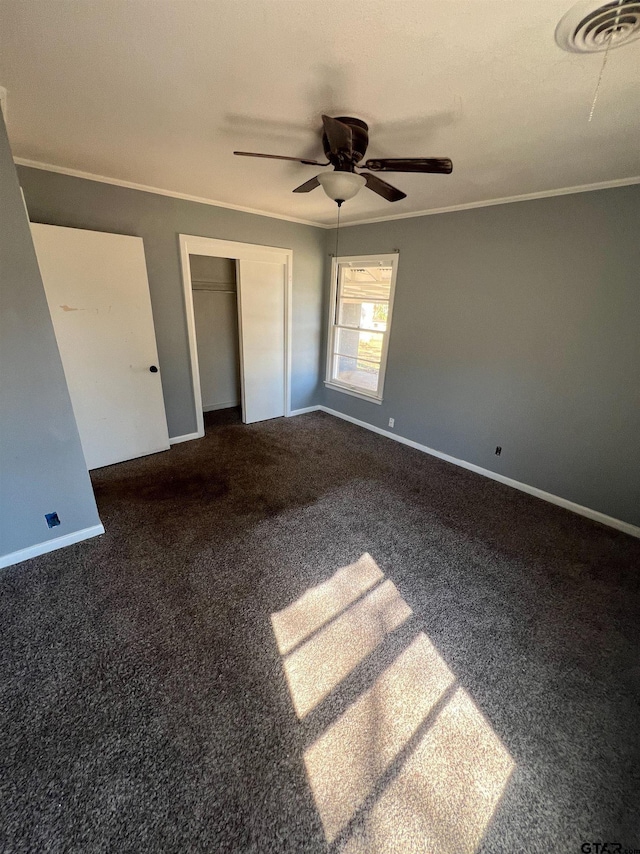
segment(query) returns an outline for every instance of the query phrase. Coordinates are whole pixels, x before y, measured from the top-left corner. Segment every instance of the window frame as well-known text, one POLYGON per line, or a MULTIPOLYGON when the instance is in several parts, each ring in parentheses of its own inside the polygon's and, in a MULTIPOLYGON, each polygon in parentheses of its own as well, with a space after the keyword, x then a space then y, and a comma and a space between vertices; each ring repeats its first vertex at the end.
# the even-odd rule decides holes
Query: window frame
POLYGON ((326 364, 324 385, 328 388, 378 404, 382 404, 392 322, 399 253, 332 257, 331 268, 331 286, 329 307, 326 364), (392 268, 387 319, 387 328, 383 333, 383 340, 377 390, 373 393, 332 378, 335 341, 338 330, 344 327, 337 325, 338 307, 338 273, 341 266, 345 267, 352 266, 388 266, 392 268))

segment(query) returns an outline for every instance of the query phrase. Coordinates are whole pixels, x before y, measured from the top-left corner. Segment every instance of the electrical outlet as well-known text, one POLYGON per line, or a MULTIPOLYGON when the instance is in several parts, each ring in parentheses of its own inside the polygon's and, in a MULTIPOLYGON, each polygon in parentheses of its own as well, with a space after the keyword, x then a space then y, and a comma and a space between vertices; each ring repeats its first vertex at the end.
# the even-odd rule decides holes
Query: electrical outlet
POLYGON ((45 518, 47 522, 49 528, 52 528, 61 524, 57 513, 53 512, 51 513, 45 514, 45 518))
POLYGON ((392 428, 393 428, 395 423, 395 419, 393 418, 389 418, 388 426, 392 428))
POLYGON ((500 456, 501 454, 502 448, 501 446, 497 446, 495 452, 496 455, 500 456))

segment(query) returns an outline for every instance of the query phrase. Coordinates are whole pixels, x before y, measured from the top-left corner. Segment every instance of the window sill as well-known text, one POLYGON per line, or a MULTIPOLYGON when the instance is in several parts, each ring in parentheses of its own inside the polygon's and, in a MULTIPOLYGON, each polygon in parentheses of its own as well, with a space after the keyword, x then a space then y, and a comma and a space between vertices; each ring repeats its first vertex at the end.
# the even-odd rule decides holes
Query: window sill
POLYGON ((325 387, 369 402, 380 405, 382 404, 382 398, 375 397, 366 393, 331 382, 325 381, 324 382, 325 387))

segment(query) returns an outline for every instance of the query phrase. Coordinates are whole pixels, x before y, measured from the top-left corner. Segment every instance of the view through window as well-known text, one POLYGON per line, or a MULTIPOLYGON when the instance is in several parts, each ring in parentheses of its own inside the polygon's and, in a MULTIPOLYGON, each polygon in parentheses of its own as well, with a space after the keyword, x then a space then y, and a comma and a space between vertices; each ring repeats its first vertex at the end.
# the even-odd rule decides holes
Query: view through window
POLYGON ((349 391, 381 401, 382 396, 396 272, 398 255, 394 254, 361 258, 339 259, 333 266, 332 310, 329 334, 329 353, 326 382, 328 386, 349 391))

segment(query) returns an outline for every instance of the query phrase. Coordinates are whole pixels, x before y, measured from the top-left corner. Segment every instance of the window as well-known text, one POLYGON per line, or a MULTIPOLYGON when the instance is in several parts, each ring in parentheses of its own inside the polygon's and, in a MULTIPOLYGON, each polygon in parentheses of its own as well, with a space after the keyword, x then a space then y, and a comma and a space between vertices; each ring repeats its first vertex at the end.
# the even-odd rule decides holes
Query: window
POLYGON ((332 292, 329 331, 326 386, 380 403, 382 399, 395 281, 397 272, 398 254, 334 259, 332 267, 332 292))

